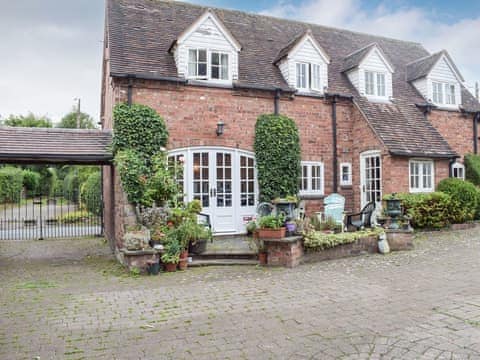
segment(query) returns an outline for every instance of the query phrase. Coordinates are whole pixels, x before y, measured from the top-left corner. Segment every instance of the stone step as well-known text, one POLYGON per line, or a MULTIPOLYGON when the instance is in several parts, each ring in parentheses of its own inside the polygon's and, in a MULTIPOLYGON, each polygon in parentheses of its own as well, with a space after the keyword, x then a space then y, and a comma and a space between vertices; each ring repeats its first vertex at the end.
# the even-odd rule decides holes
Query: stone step
POLYGON ((227 266, 244 265, 248 265, 253 266, 258 265, 258 260, 244 259, 217 259, 199 260, 195 260, 195 259, 190 263, 188 265, 189 267, 193 267, 214 266, 227 266))
POLYGON ((252 251, 238 250, 219 250, 217 251, 207 251, 199 255, 192 255, 194 260, 209 260, 220 259, 218 260, 225 259, 238 259, 253 260, 257 259, 257 253, 252 251))

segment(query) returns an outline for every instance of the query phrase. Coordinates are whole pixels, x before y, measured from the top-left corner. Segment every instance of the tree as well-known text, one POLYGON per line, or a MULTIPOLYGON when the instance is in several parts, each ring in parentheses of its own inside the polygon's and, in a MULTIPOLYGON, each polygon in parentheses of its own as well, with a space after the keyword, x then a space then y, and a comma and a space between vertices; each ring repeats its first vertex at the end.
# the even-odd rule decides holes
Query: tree
POLYGON ((26 116, 20 115, 10 115, 8 119, 2 121, 2 124, 6 126, 19 127, 35 127, 52 128, 52 121, 48 117, 44 116, 39 116, 32 114, 34 113, 30 113, 26 116))
MULTIPOLYGON (((65 115, 61 120, 56 126, 58 128, 77 128, 77 109, 72 109, 72 111, 65 115)), ((96 127, 94 121, 92 117, 86 113, 80 112, 79 116, 80 124, 79 128, 84 129, 93 129, 96 127)))

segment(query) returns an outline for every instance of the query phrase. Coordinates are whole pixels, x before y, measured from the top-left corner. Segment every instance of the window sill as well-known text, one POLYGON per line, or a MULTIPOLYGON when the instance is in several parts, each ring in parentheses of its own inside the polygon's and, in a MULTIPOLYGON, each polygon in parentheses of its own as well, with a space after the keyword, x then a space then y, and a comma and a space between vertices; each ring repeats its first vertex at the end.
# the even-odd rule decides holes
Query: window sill
POLYGON ((187 84, 189 85, 202 86, 209 87, 226 88, 230 89, 233 88, 233 83, 230 81, 224 81, 208 80, 188 79, 187 80, 187 84))
POLYGON ((305 193, 303 194, 299 194, 299 198, 303 200, 312 200, 321 199, 325 198, 325 195, 322 193, 305 193))
POLYGON ((353 185, 351 184, 340 184, 340 188, 345 189, 352 189, 353 187, 353 185))
POLYGON ((410 189, 409 192, 415 194, 430 193, 434 192, 434 189, 410 189))
POLYGON ((391 102, 389 98, 385 97, 381 97, 369 95, 364 95, 367 99, 370 102, 386 104, 391 104, 391 102))

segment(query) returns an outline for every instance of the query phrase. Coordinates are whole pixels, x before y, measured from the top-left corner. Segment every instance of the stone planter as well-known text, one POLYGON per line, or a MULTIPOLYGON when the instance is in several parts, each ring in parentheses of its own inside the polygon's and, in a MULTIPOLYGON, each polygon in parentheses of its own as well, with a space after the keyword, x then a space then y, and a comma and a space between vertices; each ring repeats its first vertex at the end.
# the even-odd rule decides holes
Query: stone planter
POLYGON ((282 227, 277 229, 266 228, 262 228, 258 229, 258 237, 261 239, 280 239, 285 237, 286 233, 286 227, 282 227))
POLYGON ((143 230, 131 231, 126 232, 123 238, 124 247, 128 250, 140 250, 145 249, 149 247, 150 235, 150 231, 147 229, 141 229, 143 230))

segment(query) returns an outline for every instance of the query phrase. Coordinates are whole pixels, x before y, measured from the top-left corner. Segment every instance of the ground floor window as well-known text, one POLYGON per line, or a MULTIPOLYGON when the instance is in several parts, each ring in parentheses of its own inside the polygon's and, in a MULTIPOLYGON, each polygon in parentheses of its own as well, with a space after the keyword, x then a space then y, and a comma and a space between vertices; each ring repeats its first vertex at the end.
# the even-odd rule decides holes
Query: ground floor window
POLYGON ((433 161, 429 160, 410 160, 409 165, 410 188, 410 192, 430 192, 434 191, 434 165, 433 161))
POLYGON ((311 194, 316 195, 323 195, 324 191, 324 168, 323 163, 319 162, 301 162, 301 175, 299 179, 299 186, 300 194, 303 195, 311 194))
POLYGON ((352 185, 352 167, 351 163, 341 163, 340 166, 340 185, 343 186, 347 186, 352 185))
POLYGON ((463 180, 465 179, 465 166, 461 163, 455 162, 452 166, 452 176, 453 178, 457 178, 463 180))

